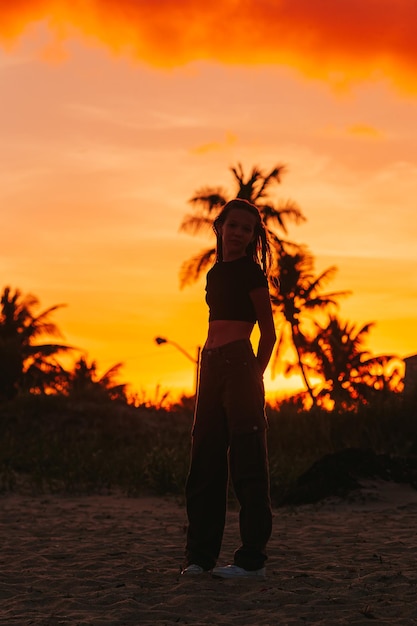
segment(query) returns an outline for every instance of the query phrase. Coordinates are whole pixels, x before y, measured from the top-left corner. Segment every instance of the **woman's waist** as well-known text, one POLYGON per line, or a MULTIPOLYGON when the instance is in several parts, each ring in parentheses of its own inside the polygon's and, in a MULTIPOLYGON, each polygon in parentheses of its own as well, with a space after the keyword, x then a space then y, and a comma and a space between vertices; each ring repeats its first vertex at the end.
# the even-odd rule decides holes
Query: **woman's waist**
POLYGON ((249 340, 254 326, 254 324, 250 322, 237 320, 216 320, 209 323, 208 335, 203 349, 213 349, 236 341, 245 340, 249 340))

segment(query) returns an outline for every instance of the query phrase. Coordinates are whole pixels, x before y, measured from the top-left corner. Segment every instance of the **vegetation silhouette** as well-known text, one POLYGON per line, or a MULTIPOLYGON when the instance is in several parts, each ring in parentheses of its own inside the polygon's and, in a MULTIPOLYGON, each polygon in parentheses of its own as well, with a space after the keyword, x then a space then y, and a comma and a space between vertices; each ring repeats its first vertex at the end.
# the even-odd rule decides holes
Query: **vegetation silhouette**
MULTIPOLYGON (((306 334, 314 323, 310 313, 327 311, 331 307, 338 307, 337 299, 351 292, 344 291, 321 293, 321 286, 333 277, 337 270, 334 266, 327 269, 317 276, 314 275, 314 260, 312 254, 304 247, 300 246, 298 252, 292 253, 281 251, 278 260, 278 269, 279 281, 273 281, 270 287, 271 301, 274 312, 280 313, 285 320, 281 325, 277 343, 272 362, 273 372, 277 370, 281 355, 290 344, 295 350, 297 360, 295 364, 282 361, 282 367, 286 375, 299 371, 305 384, 308 395, 313 405, 317 403, 317 399, 309 380, 308 373, 312 369, 304 359, 308 354, 307 347, 311 345, 311 341, 306 334)), ((311 374, 318 375, 314 369, 311 374)))
POLYGON ((49 388, 53 389, 56 382, 60 377, 64 370, 56 359, 57 355, 67 352, 72 349, 69 345, 55 343, 38 343, 38 339, 43 336, 62 337, 58 328, 50 319, 51 314, 64 305, 55 305, 36 315, 35 310, 39 305, 38 299, 30 294, 23 296, 17 288, 14 292, 7 285, 2 292, 0 304, 0 399, 10 399, 14 397, 21 391, 33 393, 43 393, 49 388))
POLYGON ((97 371, 97 362, 92 360, 89 364, 85 357, 80 357, 76 362, 72 371, 67 372, 63 381, 62 392, 74 398, 82 398, 95 399, 99 400, 104 398, 112 400, 127 401, 127 384, 117 382, 116 378, 119 376, 123 363, 118 363, 109 368, 105 373, 100 376, 97 371))
MULTIPOLYGON (((112 493, 134 496, 153 494, 172 494, 181 499, 188 470, 190 432, 193 416, 191 405, 178 405, 169 409, 135 405, 106 398, 71 397, 60 394, 23 394, 0 404, 0 493, 14 492, 39 494, 46 493, 71 493, 75 494, 112 493)), ((385 474, 372 474, 385 479, 417 485, 417 405, 403 403, 392 399, 381 406, 360 406, 356 412, 328 412, 316 407, 307 411, 288 401, 274 405, 268 404, 271 493, 275 507, 287 503, 298 504, 334 495, 346 496, 348 489, 341 492, 344 483, 338 484, 333 478, 345 471, 354 475, 356 482, 345 486, 357 490, 361 477, 369 478, 370 474, 366 469, 374 455, 386 455, 385 474), (349 461, 358 457, 348 450, 361 450, 361 466, 349 461), (389 474, 393 466, 404 467, 404 474, 389 474), (331 455, 331 463, 325 458, 331 455)))
POLYGON ((314 358, 313 364, 314 370, 321 375, 323 382, 317 391, 317 398, 326 400, 326 404, 339 411, 348 411, 355 410, 358 405, 381 403, 389 400, 392 395, 402 391, 402 376, 400 365, 400 359, 394 355, 385 355, 373 356, 364 348, 365 338, 373 326, 372 322, 368 323, 359 328, 350 322, 343 322, 335 316, 330 316, 325 326, 321 327, 316 322, 317 332, 306 349, 314 358))
POLYGON ((48 336, 63 337, 57 325, 51 321, 51 315, 64 305, 54 305, 36 315, 35 310, 39 305, 38 299, 30 294, 24 295, 17 289, 13 291, 8 286, 2 291, 0 315, 0 400, 10 400, 21 394, 58 394, 99 399, 105 397, 110 399, 127 401, 126 384, 115 382, 123 363, 116 363, 100 377, 97 372, 97 365, 94 360, 89 364, 83 355, 76 361, 72 370, 65 369, 57 357, 70 351, 75 352, 76 348, 60 343, 37 343, 40 337, 48 336))

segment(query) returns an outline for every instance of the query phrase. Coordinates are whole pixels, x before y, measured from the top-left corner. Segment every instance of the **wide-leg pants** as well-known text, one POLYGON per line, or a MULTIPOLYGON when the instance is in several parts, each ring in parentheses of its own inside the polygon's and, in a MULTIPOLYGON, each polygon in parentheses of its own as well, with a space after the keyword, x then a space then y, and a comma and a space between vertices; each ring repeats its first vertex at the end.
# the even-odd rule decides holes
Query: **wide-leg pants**
POLYGON ((190 469, 186 485, 186 501, 188 520, 186 551, 186 564, 195 563, 208 570, 215 566, 220 552, 226 516, 229 473, 240 508, 239 518, 241 545, 234 554, 234 563, 250 571, 263 567, 267 558, 266 545, 271 535, 272 517, 270 500, 264 389, 262 376, 249 340, 239 340, 211 350, 202 350, 200 373, 200 381, 193 427, 190 469))

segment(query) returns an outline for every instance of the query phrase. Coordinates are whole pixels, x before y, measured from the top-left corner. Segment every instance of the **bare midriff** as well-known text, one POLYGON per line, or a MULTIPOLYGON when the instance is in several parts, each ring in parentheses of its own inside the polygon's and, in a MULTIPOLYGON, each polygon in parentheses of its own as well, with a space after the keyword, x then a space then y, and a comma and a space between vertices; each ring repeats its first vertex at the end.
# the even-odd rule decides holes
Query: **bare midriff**
POLYGON ((209 323, 207 340, 203 348, 210 349, 216 348, 231 342, 243 339, 249 339, 254 326, 253 322, 234 320, 214 320, 209 323))

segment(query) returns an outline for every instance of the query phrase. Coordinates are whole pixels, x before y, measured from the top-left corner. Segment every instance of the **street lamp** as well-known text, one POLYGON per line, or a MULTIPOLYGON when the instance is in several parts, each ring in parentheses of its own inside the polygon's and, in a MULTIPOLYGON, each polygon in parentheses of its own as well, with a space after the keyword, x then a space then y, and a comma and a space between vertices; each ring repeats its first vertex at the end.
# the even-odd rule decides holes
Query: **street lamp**
POLYGON ((195 398, 197 398, 198 387, 199 383, 199 370, 200 354, 201 350, 200 346, 197 346, 197 353, 195 358, 177 343, 166 338, 162 337, 156 337, 154 342, 158 345, 169 344, 173 346, 178 350, 188 359, 194 363, 195 369, 195 386, 194 384, 195 392, 195 398))

